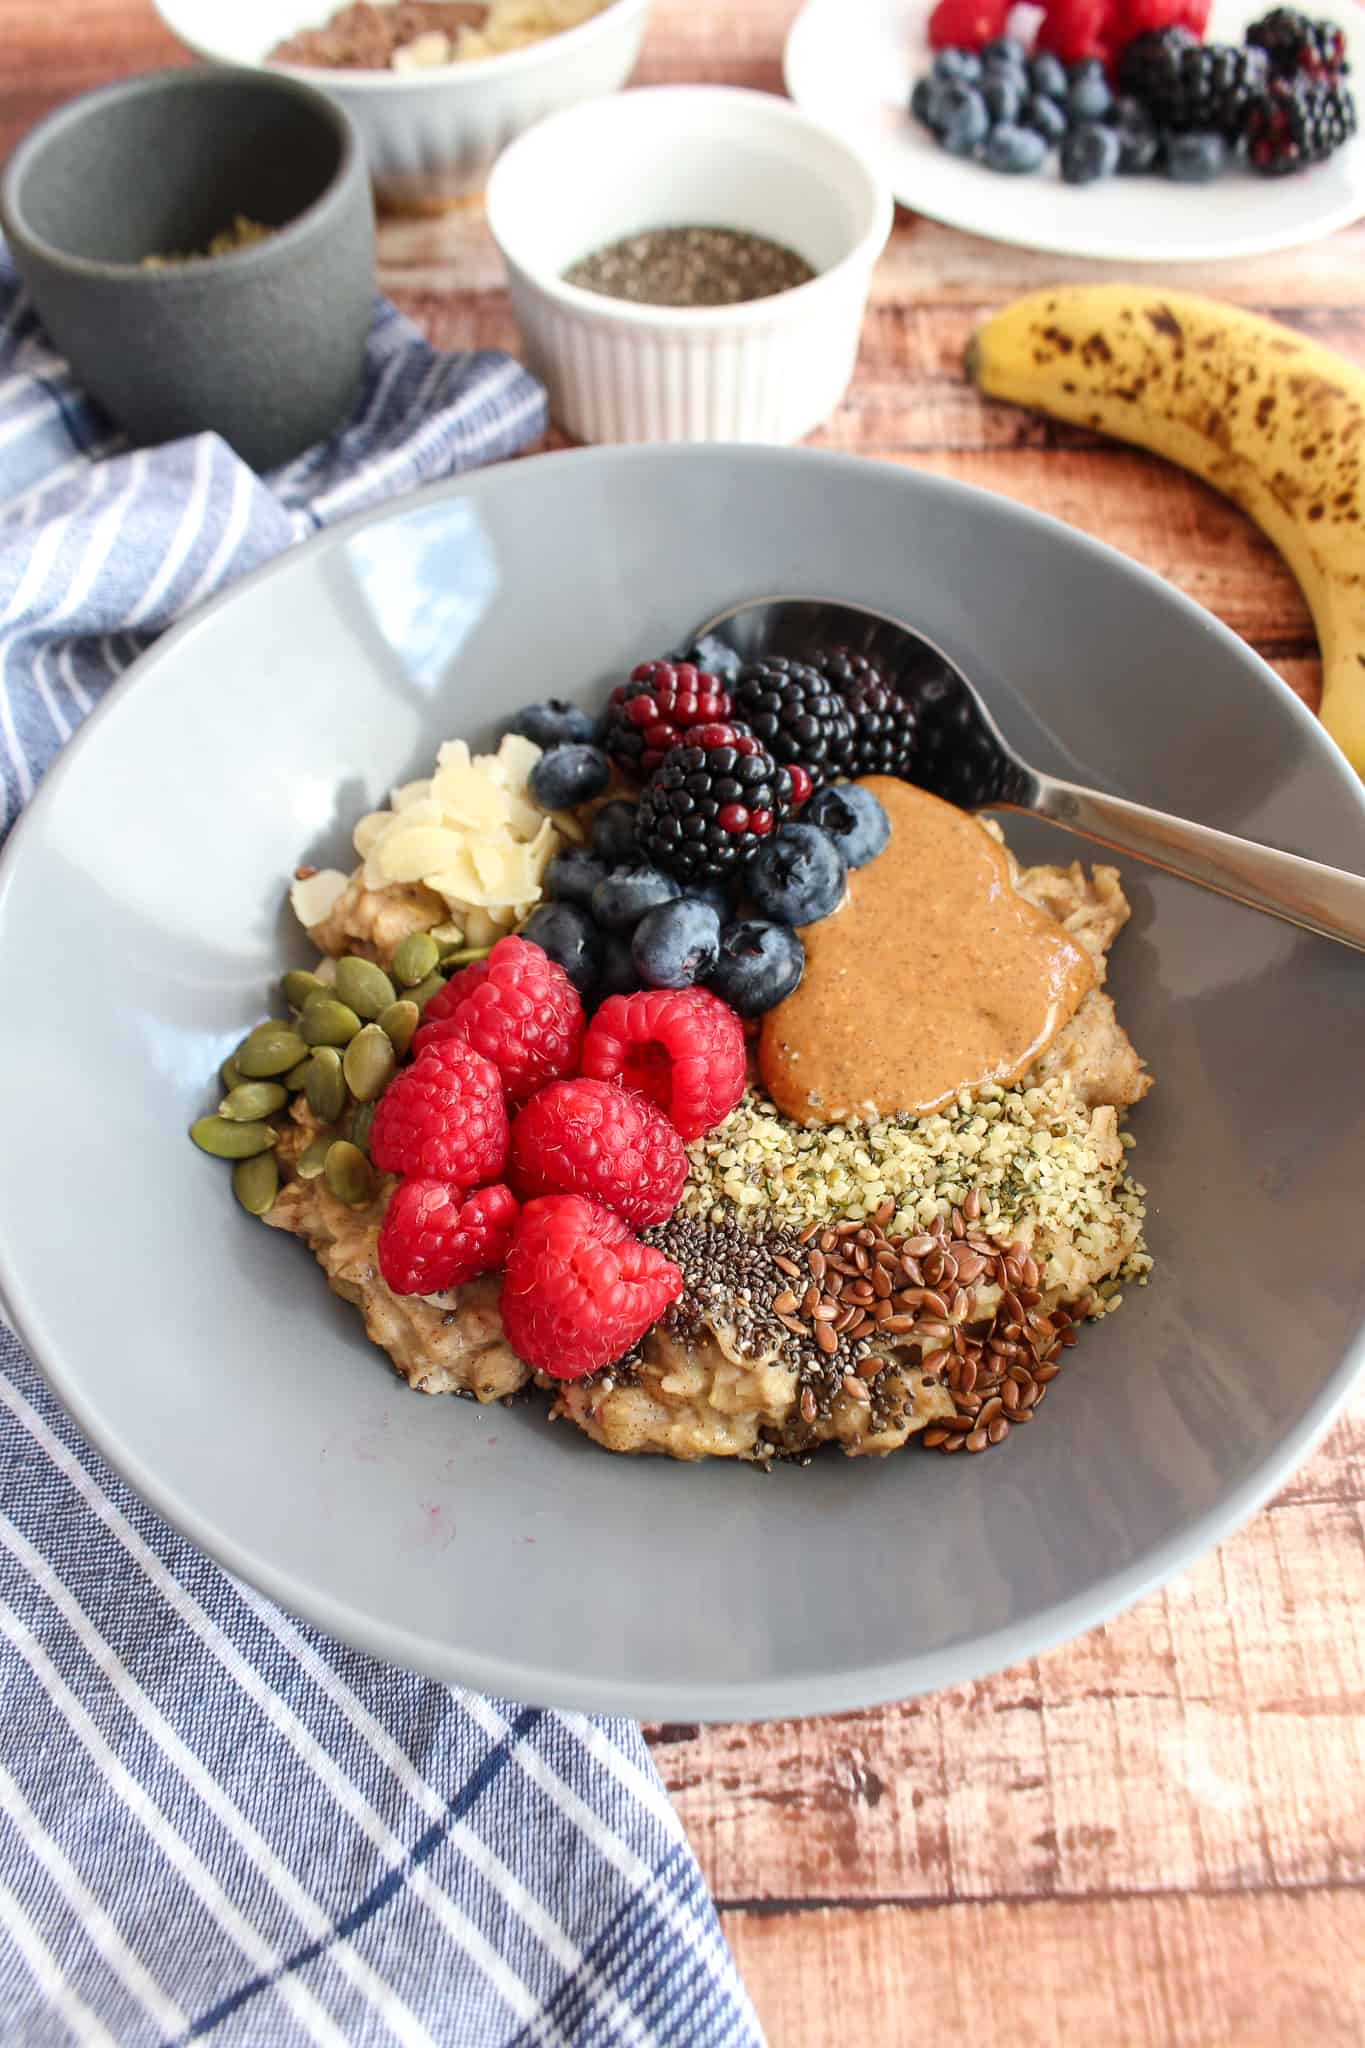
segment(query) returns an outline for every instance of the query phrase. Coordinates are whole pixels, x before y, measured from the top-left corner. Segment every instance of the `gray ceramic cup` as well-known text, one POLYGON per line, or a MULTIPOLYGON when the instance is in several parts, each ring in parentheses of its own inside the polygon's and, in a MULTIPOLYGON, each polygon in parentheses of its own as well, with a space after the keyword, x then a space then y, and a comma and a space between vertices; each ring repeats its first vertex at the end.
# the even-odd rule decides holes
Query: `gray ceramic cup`
POLYGON ((374 230, 369 185, 350 119, 329 97, 294 79, 249 70, 213 67, 148 74, 98 89, 57 110, 17 147, 0 182, 0 223, 45 327, 87 391, 137 444, 155 444, 204 430, 217 431, 257 470, 286 462, 338 426, 357 391, 374 290, 374 230), (268 238, 217 257, 150 268, 144 258, 203 249, 239 215, 272 230, 268 238))

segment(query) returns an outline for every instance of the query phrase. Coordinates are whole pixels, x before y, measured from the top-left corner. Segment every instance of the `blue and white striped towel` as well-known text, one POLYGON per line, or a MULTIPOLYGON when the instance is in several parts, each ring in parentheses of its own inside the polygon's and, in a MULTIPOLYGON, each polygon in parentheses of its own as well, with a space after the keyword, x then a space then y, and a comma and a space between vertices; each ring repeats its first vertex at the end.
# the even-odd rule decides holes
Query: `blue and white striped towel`
MULTIPOLYGON (((761 2038, 696 1865, 636 1727, 476 1697, 379 1664, 294 1621, 211 1563, 144 1506, 77 1434, 8 1329, 0 1323, 0 2043, 141 2048, 202 2038, 243 2048, 631 2044, 639 2048, 749 2048, 761 2038)), ((513 452, 543 428, 544 394, 502 355, 437 356, 390 306, 377 307, 363 394, 354 421, 330 441, 263 482, 208 435, 152 452, 125 452, 53 355, 0 252, 0 824, 10 824, 54 753, 123 667, 176 615, 328 519, 437 475, 513 452)))

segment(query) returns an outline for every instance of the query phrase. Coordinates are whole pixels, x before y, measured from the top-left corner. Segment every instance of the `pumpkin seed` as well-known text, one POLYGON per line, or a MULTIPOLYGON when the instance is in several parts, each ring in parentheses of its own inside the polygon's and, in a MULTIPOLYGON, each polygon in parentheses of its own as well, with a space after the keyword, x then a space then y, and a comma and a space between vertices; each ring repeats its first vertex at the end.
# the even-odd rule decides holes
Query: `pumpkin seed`
POLYGON ((346 1108, 347 1094, 340 1053, 333 1047, 319 1047, 312 1056, 304 1089, 309 1108, 321 1122, 331 1124, 338 1120, 346 1108))
POLYGON ((343 1074, 348 1088, 358 1102, 376 1101, 393 1076, 396 1068, 396 1054, 390 1039, 378 1024, 367 1024, 348 1045, 342 1059, 343 1074))
POLYGON ((241 1082, 242 1076, 234 1053, 223 1060, 219 1068, 220 1082, 225 1092, 229 1092, 241 1082))
POLYGON ((375 1190, 374 1175, 367 1159, 357 1146, 347 1140, 336 1140, 329 1146, 324 1167, 324 1176, 329 1190, 347 1206, 358 1207, 366 1205, 373 1197, 375 1190))
POLYGON ((273 1081, 249 1081, 240 1083, 229 1091, 219 1105, 218 1116, 237 1122, 253 1122, 266 1118, 284 1106, 287 1100, 286 1088, 273 1081))
POLYGON ((265 1152, 275 1145, 279 1134, 273 1127, 259 1122, 247 1123, 234 1122, 216 1115, 199 1118, 190 1128, 191 1139, 202 1150, 214 1157, 237 1160, 246 1159, 265 1152))
POLYGON ((361 1030, 361 1019, 349 1006, 328 995, 310 997, 300 1017, 299 1031, 308 1046, 345 1046, 361 1030))
POLYGON ((441 952, 439 944, 428 932, 418 931, 409 934, 398 946, 390 963, 393 980, 402 988, 414 987, 427 978, 436 968, 441 952))
POLYGON ((241 1206, 252 1216, 264 1216, 273 1205, 279 1186, 278 1162, 268 1153, 239 1161, 233 1169, 232 1178, 233 1192, 241 1206))
POLYGON ((386 1033, 395 1051, 400 1057, 407 1052, 420 1021, 420 1011, 416 1003, 409 999, 400 999, 386 1007, 377 1020, 380 1028, 386 1033))
POLYGON ((249 1079, 269 1079, 284 1073, 296 1066, 307 1054, 308 1044, 293 1027, 273 1022, 258 1028, 249 1035, 236 1056, 237 1064, 242 1076, 249 1079))
POLYGON ((283 1083, 287 1090, 296 1093, 304 1088, 312 1055, 308 1055, 283 1076, 283 1083))
POLYGON ((335 985, 335 996, 364 1020, 372 1021, 395 1000, 396 991, 389 977, 374 963, 358 956, 346 956, 338 961, 335 985))
POLYGON ((301 1179, 310 1180, 322 1176, 328 1151, 335 1140, 332 1133, 324 1133, 314 1139, 306 1146, 296 1162, 296 1172, 301 1179))
POLYGON ((487 945, 463 947, 453 951, 444 957, 441 964, 443 969, 456 968, 487 958, 492 950, 492 944, 487 945))
POLYGON ((377 1105, 373 1102, 361 1102, 355 1109, 351 1122, 350 1140, 369 1157, 369 1134, 377 1105))
POLYGON ((291 1010, 301 1010, 310 996, 326 995, 327 991, 326 981, 319 981, 316 974, 310 974, 306 967, 291 967, 280 984, 285 999, 291 1010))
POLYGON ((424 1010, 426 1004, 438 991, 446 986, 445 977, 438 972, 433 972, 420 983, 408 990, 408 999, 417 1006, 419 1013, 424 1010))

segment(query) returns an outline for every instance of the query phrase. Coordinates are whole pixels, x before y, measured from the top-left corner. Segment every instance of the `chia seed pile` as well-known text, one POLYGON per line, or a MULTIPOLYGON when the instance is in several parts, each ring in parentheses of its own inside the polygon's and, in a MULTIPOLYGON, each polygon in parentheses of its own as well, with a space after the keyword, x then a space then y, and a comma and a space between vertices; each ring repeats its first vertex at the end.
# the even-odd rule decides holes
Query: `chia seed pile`
POLYGON ((685 308, 738 304, 777 295, 811 280, 817 274, 799 254, 762 236, 726 228, 696 226, 653 229, 616 241, 586 256, 564 272, 564 281, 582 289, 633 303, 685 308))

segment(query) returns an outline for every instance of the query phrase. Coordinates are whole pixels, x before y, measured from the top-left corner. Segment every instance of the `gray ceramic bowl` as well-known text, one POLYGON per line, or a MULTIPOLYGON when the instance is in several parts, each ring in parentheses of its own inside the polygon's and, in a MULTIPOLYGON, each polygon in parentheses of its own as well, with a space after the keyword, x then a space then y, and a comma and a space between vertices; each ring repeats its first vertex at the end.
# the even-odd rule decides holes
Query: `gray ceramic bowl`
POLYGON ((369 189, 354 132, 345 112, 323 94, 291 78, 246 70, 207 68, 145 75, 98 89, 57 110, 18 146, 0 184, 0 224, 46 328, 85 387, 136 443, 156 443, 203 430, 216 430, 257 470, 284 463, 337 426, 356 393, 374 290, 373 218, 369 189), (239 214, 274 231, 262 242, 207 260, 147 269, 146 257, 202 249, 239 214))
MULTIPOLYGON (((532 1403, 506 1411, 408 1393, 301 1248, 236 1211, 223 1168, 193 1151, 184 1127, 215 1098, 214 1067, 263 1009, 280 965, 309 957, 280 900, 295 862, 346 860, 351 824, 453 734, 486 735, 525 698, 570 688, 587 701, 713 610, 771 588, 844 596, 915 620, 976 676, 1009 736, 1039 765, 1345 866, 1365 867, 1365 793, 1304 708, 1229 631, 1118 555, 1005 500, 896 467, 805 451, 641 449, 554 454, 440 486, 293 551, 173 633, 123 680, 46 780, 0 869, 0 952, 46 1000, 10 1004, 0 1071, 0 1132, 35 1134, 0 1163, 0 1287, 19 1328, 81 1424, 142 1493, 207 1550, 295 1611, 376 1654, 486 1689, 554 1703, 689 1719, 837 1709, 967 1680, 1093 1624, 1191 1561, 1267 1496, 1335 1414, 1361 1355, 1360 1163, 1365 1154, 1365 959, 1150 871, 1126 869, 1135 918, 1115 949, 1111 986, 1158 1085, 1132 1118, 1158 1264, 1152 1284, 1084 1338, 1038 1425, 986 1459, 821 1460, 774 1472, 610 1458, 532 1403)), ((1009 826, 1026 855, 1071 858, 1077 845, 1049 827, 1009 826)))

